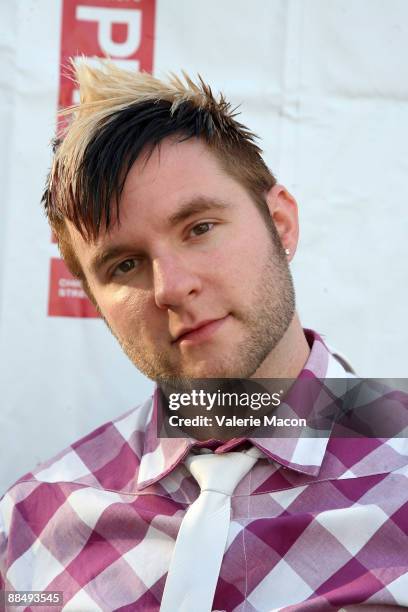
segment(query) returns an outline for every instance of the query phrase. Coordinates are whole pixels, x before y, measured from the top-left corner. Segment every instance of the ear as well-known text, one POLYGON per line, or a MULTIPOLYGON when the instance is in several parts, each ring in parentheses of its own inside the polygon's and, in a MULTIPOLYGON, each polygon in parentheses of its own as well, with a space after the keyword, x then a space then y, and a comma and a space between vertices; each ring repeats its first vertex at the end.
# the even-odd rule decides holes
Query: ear
POLYGON ((288 261, 292 260, 297 247, 299 235, 298 212, 298 207, 295 199, 283 185, 277 184, 270 189, 266 195, 266 201, 271 215, 281 240, 282 245, 284 249, 289 249, 288 261))

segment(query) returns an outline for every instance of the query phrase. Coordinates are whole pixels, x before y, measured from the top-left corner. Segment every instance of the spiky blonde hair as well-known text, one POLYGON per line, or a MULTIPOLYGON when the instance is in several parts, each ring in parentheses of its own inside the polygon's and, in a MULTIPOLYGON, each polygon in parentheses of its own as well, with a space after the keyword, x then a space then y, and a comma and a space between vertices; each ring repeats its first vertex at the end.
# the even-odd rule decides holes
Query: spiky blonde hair
POLYGON ((224 169, 245 187, 266 217, 264 194, 276 181, 261 157, 261 151, 254 141, 256 136, 235 119, 236 113, 221 93, 216 99, 211 89, 199 75, 197 84, 183 71, 183 79, 171 73, 165 82, 145 72, 129 72, 119 68, 109 61, 102 61, 99 68, 92 67, 83 61, 74 67, 74 77, 79 85, 80 103, 61 112, 71 118, 62 136, 54 142, 54 158, 42 201, 51 226, 56 236, 62 254, 72 273, 83 279, 82 270, 72 249, 64 220, 70 220, 86 240, 95 240, 102 229, 109 229, 115 209, 115 218, 119 221, 120 199, 126 177, 133 163, 143 151, 151 151, 167 136, 178 135, 182 139, 194 137, 203 139, 216 156, 224 169))

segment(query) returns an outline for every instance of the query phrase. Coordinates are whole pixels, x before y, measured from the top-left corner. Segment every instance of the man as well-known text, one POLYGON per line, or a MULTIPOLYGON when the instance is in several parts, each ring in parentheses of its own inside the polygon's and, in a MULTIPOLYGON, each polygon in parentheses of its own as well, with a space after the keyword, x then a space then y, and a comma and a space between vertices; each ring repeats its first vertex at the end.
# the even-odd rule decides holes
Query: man
MULTIPOLYGON (((186 437, 159 438, 157 424, 163 405, 162 389, 189 390, 191 379, 340 379, 348 376, 342 360, 333 355, 317 333, 303 329, 295 309, 294 289, 288 265, 295 252, 298 238, 297 205, 292 195, 276 181, 263 161, 251 131, 237 122, 225 98, 216 99, 207 85, 173 77, 165 83, 147 74, 131 74, 107 64, 103 71, 82 65, 77 71, 82 100, 63 139, 58 141, 44 199, 45 209, 66 262, 136 367, 159 384, 153 397, 128 414, 95 430, 12 487, 2 500, 3 534, 0 546, 5 590, 62 591, 64 610, 153 610, 195 612, 202 610, 309 610, 349 609, 364 603, 378 609, 408 606, 407 539, 407 449, 404 440, 320 438, 243 436, 223 441, 220 427, 213 426, 209 437, 200 426, 187 428, 186 437), (198 466, 212 463, 217 466, 204 485, 198 466), (210 479, 216 476, 225 480, 228 492, 210 479), (241 461, 246 464, 235 478, 232 474, 241 461)), ((314 411, 314 402, 293 400, 292 414, 314 411)))

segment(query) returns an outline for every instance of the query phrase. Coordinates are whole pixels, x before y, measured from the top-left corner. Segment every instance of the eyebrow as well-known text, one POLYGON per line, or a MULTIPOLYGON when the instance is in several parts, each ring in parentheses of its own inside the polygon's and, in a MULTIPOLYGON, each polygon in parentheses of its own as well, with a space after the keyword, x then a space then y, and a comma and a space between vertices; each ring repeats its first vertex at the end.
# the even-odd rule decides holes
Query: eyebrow
MULTIPOLYGON (((177 211, 170 215, 166 222, 169 228, 173 228, 193 215, 210 210, 225 210, 231 208, 230 204, 218 200, 216 201, 210 198, 200 196, 192 199, 180 205, 177 211)), ((97 273, 110 261, 127 251, 134 250, 134 245, 120 244, 122 245, 113 246, 96 253, 90 263, 90 268, 93 273, 97 273)))
POLYGON ((173 227, 194 214, 203 212, 214 209, 219 210, 225 210, 230 208, 230 205, 222 201, 216 201, 210 198, 199 196, 181 205, 177 211, 168 218, 168 226, 173 227))
POLYGON ((90 270, 95 274, 99 272, 108 262, 124 253, 128 248, 124 245, 119 245, 114 247, 110 247, 106 249, 101 252, 95 254, 90 263, 90 270))

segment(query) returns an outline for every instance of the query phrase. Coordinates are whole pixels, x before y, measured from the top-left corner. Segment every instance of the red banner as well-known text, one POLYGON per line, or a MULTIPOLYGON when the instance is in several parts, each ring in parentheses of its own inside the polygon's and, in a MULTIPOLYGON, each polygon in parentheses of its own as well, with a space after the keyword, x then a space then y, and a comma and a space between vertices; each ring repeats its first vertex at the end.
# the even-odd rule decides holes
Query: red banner
POLYGON ((99 317, 99 314, 82 289, 81 281, 73 277, 68 270, 63 260, 59 258, 52 258, 50 268, 50 287, 48 311, 49 316, 61 316, 91 318, 99 317))
POLYGON ((109 57, 119 66, 129 70, 141 70, 151 72, 153 67, 153 56, 155 0, 63 0, 60 87, 59 103, 60 107, 68 106, 78 101, 74 84, 69 77, 68 67, 70 58, 78 62, 83 55, 87 56, 87 63, 92 62, 92 58, 109 57))
MULTIPOLYGON (((77 62, 85 55, 88 64, 97 63, 98 58, 108 58, 120 67, 129 70, 141 70, 151 72, 153 68, 153 55, 155 12, 155 0, 63 0, 61 40, 59 109, 78 102, 78 93, 70 76, 70 58, 77 62)), ((79 283, 70 274, 62 260, 52 259, 51 264, 48 316, 94 317, 99 315, 84 294, 78 295, 73 291, 69 291, 66 284, 69 279, 74 283, 79 283)))

